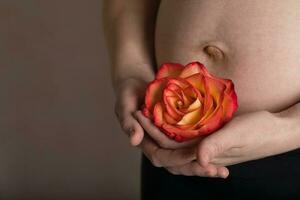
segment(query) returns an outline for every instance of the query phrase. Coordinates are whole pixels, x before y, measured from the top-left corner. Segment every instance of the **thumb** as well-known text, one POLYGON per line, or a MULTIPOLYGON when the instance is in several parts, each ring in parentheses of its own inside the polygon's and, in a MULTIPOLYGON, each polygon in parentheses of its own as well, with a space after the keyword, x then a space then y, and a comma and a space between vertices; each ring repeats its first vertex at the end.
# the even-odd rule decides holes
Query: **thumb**
MULTIPOLYGON (((198 147, 197 158, 198 161, 200 165, 204 167, 207 167, 212 164, 210 164, 212 159, 216 157, 221 154, 224 150, 224 145, 222 145, 222 142, 224 141, 219 141, 220 138, 218 137, 211 137, 209 136, 201 141, 198 147)), ((213 136, 212 134, 211 136, 213 136)))

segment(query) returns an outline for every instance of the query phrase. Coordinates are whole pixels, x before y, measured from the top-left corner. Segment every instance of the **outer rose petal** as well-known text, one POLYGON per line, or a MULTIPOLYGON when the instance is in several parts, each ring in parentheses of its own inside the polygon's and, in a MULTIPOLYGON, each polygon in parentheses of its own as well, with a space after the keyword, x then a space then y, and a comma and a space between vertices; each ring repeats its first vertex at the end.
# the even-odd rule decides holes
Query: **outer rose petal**
POLYGON ((161 126, 162 131, 166 133, 169 137, 174 139, 179 142, 180 142, 197 137, 199 135, 199 131, 197 130, 183 130, 175 126, 167 124, 163 124, 162 128, 161 126))
POLYGON ((142 113, 143 113, 145 117, 150 118, 152 118, 152 115, 149 110, 145 107, 142 109, 142 113))
POLYGON ((179 75, 182 71, 184 68, 184 66, 180 64, 174 63, 164 63, 166 64, 162 64, 159 69, 156 75, 156 79, 159 79, 167 77, 175 77, 179 76, 179 75))
POLYGON ((145 98, 145 105, 149 112, 152 112, 153 110, 154 105, 162 99, 163 90, 167 82, 167 79, 156 79, 151 82, 150 82, 146 91, 145 98))
POLYGON ((236 93, 233 91, 229 94, 224 93, 224 98, 222 104, 222 105, 224 109, 224 122, 226 122, 230 120, 232 118, 233 114, 237 109, 238 108, 237 99, 236 93))
POLYGON ((202 64, 198 62, 193 62, 186 65, 186 66, 180 75, 181 78, 185 78, 195 74, 202 73, 200 74, 204 74, 206 75, 208 73, 206 69, 203 64, 202 64))

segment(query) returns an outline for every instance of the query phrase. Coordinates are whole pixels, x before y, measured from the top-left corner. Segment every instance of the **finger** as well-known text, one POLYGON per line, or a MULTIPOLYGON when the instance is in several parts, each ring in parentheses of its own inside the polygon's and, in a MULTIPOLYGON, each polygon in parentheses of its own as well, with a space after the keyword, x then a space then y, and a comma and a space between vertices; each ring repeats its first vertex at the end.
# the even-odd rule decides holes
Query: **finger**
POLYGON ((142 127, 137 120, 133 117, 131 113, 124 111, 123 112, 123 113, 117 115, 119 120, 119 122, 123 131, 130 137, 130 141, 133 146, 139 145, 142 140, 144 135, 144 131, 142 127))
POLYGON ((115 111, 120 123, 123 130, 130 137, 130 141, 133 146, 139 145, 142 140, 144 135, 144 133, 143 129, 137 120, 133 117, 132 113, 137 110, 138 105, 137 98, 137 97, 128 91, 125 90, 119 99, 121 100, 117 102, 115 107, 115 111))
POLYGON ((210 177, 214 177, 227 178, 229 174, 229 170, 225 167, 219 167, 209 166, 204 168, 195 161, 191 162, 182 166, 170 167, 166 168, 167 170, 173 174, 178 175, 193 176, 210 177))
POLYGON ((218 170, 218 175, 216 175, 222 178, 227 178, 229 175, 229 171, 227 167, 221 166, 223 167, 219 167, 218 170))
POLYGON ((131 145, 136 146, 140 144, 143 139, 144 135, 144 131, 140 124, 133 118, 132 121, 132 125, 133 129, 130 136, 130 141, 131 145))
POLYGON ((169 171, 173 174, 178 175, 192 176, 211 177, 216 177, 217 173, 217 169, 212 167, 208 168, 205 168, 201 166, 195 161, 192 162, 181 166, 169 167, 166 169, 169 171))
POLYGON ((247 161, 247 159, 243 159, 242 157, 224 157, 220 156, 222 157, 218 157, 211 160, 211 164, 218 166, 228 166, 236 164, 247 161))
POLYGON ((153 139, 158 143, 160 147, 171 149, 187 147, 187 146, 191 146, 199 141, 199 137, 198 139, 194 139, 189 141, 183 142, 180 143, 173 140, 168 137, 157 128, 151 121, 151 120, 144 116, 141 111, 136 111, 134 114, 134 115, 139 122, 149 135, 152 139, 153 139))
POLYGON ((196 148, 184 148, 175 150, 171 149, 163 149, 158 146, 152 139, 147 136, 145 136, 140 146, 144 153, 152 163, 154 166, 159 167, 168 167, 172 166, 183 165, 192 161, 196 159, 196 148))

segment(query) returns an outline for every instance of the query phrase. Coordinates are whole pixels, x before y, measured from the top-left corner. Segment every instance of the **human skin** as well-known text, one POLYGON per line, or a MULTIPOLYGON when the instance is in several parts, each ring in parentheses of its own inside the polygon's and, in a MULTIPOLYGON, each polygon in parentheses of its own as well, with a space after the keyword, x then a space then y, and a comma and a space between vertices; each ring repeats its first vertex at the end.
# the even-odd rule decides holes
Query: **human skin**
MULTIPOLYGON (((137 145, 142 140, 140 146, 145 154, 155 166, 164 167, 174 174, 206 176, 214 177, 218 176, 227 177, 229 172, 225 166, 278 154, 300 148, 300 107, 299 103, 300 97, 300 28, 298 24, 300 17, 300 2, 296 0, 280 1, 267 0, 263 1, 254 0, 244 1, 233 0, 225 1, 213 0, 209 1, 191 0, 181 1, 163 0, 157 16, 155 48, 156 66, 160 66, 163 62, 176 62, 184 64, 193 61, 199 61, 205 65, 212 74, 233 80, 239 100, 239 108, 233 120, 217 132, 205 138, 192 143, 175 143, 167 138, 148 120, 141 115, 137 104, 131 111, 139 123, 130 129, 136 139, 134 144, 137 145), (143 128, 147 133, 144 138, 143 128)), ((117 112, 127 107, 125 102, 117 112)), ((146 66, 150 66, 154 63, 150 63, 146 66)))

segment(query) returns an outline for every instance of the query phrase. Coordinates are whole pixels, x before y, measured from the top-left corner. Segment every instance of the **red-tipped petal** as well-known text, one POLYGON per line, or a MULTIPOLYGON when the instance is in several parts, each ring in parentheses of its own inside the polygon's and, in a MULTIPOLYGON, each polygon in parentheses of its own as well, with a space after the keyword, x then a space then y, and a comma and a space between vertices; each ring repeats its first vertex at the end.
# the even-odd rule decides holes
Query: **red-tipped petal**
POLYGON ((225 93, 224 95, 224 99, 223 100, 222 105, 224 109, 224 120, 225 122, 229 121, 232 117, 234 113, 237 109, 238 108, 237 99, 236 93, 233 90, 232 93, 228 94, 225 93))
POLYGON ((182 71, 184 68, 185 67, 180 64, 174 63, 164 63, 166 64, 162 64, 158 71, 156 75, 156 79, 159 79, 167 77, 175 77, 179 76, 182 71))
POLYGON ((163 124, 162 129, 163 132, 171 138, 179 142, 186 141, 184 140, 192 139, 198 136, 199 135, 199 131, 197 130, 185 130, 178 128, 175 126, 167 124, 163 124))
POLYGON ((167 82, 167 79, 158 79, 156 80, 152 80, 154 81, 150 82, 146 91, 145 98, 145 105, 147 109, 151 112, 153 111, 153 108, 156 103, 161 101, 162 99, 163 89, 164 89, 167 82))
POLYGON ((187 64, 184 69, 180 75, 181 78, 186 78, 195 74, 199 74, 198 73, 205 75, 209 75, 210 76, 207 70, 204 66, 204 65, 198 62, 194 62, 187 64))
POLYGON ((151 119, 152 117, 152 115, 146 107, 145 106, 142 110, 143 115, 148 118, 151 119))

